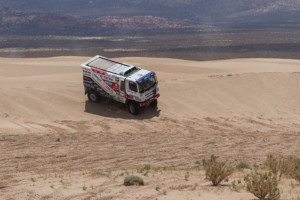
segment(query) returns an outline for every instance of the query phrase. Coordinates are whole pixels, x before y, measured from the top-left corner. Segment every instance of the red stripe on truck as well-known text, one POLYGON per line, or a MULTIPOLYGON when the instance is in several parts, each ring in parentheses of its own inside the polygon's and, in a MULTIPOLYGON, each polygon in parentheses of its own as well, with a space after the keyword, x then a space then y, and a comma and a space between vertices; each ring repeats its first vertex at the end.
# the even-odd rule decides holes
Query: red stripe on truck
POLYGON ((91 67, 92 71, 96 73, 103 74, 101 75, 105 75, 108 73, 106 72, 101 70, 91 67))
POLYGON ((119 64, 124 64, 122 63, 121 63, 112 59, 108 58, 105 58, 108 60, 119 64))

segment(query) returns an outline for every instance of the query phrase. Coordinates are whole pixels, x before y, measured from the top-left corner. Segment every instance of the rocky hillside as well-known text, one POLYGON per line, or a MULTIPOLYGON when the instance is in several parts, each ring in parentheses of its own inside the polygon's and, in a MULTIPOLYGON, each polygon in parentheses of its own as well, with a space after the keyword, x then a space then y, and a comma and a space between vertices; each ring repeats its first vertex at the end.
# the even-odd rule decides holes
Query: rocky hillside
POLYGON ((106 16, 108 17, 102 17, 97 20, 101 25, 104 28, 109 28, 130 29, 134 30, 145 29, 173 29, 190 28, 194 28, 198 26, 197 24, 192 22, 188 20, 169 20, 165 18, 160 17, 146 16, 124 17, 106 16))
POLYGON ((98 29, 92 21, 83 19, 76 17, 58 14, 54 14, 33 12, 27 12, 23 11, 11 10, 7 8, 3 8, 0 12, 0 34, 20 34, 29 35, 42 34, 40 35, 47 34, 54 34, 58 33, 61 34, 73 32, 79 32, 84 34, 85 30, 90 27, 94 29, 98 29))
POLYGON ((154 1, 142 0, 75 0, 53 0, 49 1, 33 0, 17 0, 1 0, 0 5, 4 7, 0 12, 0 34, 51 35, 87 35, 137 33, 139 31, 145 33, 157 33, 168 29, 174 32, 179 30, 182 31, 193 29, 199 30, 200 25, 217 26, 228 28, 236 27, 241 28, 249 28, 282 27, 295 28, 299 29, 300 23, 300 0, 193 0, 158 0, 154 1))
POLYGON ((258 22, 277 23, 278 21, 283 22, 295 22, 299 21, 300 15, 300 0, 211 0, 157 0, 153 1, 145 0, 87 0, 54 0, 48 1, 26 0, 26 2, 23 0, 0 0, 0 7, 7 5, 14 9, 29 11, 49 12, 54 13, 67 14, 92 18, 97 18, 105 16, 131 17, 134 16, 153 16, 174 19, 185 19, 194 20, 198 22, 203 22, 207 23, 216 22, 224 22, 241 23, 258 22))
POLYGON ((116 34, 121 31, 134 31, 139 30, 143 31, 156 30, 156 31, 168 29, 176 29, 197 28, 198 25, 187 20, 170 20, 165 18, 148 16, 130 17, 102 17, 95 19, 90 19, 60 14, 49 13, 33 12, 12 10, 7 7, 5 7, 0 10, 0 34, 34 35, 88 35, 111 34, 116 34))

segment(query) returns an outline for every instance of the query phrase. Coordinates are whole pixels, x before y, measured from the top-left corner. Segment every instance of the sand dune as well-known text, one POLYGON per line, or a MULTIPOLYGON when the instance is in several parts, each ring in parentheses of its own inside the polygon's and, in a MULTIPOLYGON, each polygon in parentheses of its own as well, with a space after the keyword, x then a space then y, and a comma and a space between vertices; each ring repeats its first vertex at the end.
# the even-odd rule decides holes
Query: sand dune
MULTIPOLYGON (((154 112, 146 108, 137 119, 151 119, 159 121, 160 118, 181 119, 213 117, 243 117, 286 118, 297 121, 295 117, 299 115, 300 111, 299 101, 300 97, 299 89, 300 61, 292 60, 260 59, 247 59, 207 62, 198 62, 170 59, 138 58, 120 58, 121 61, 134 64, 157 72, 159 77, 161 94, 159 112, 154 112)), ((4 130, 9 132, 19 130, 23 133, 37 132, 27 122, 55 123, 56 120, 71 120, 75 121, 90 120, 102 120, 106 123, 113 123, 111 118, 134 119, 122 105, 105 100, 99 105, 90 104, 83 92, 80 63, 89 58, 81 57, 58 57, 43 59, 1 59, 1 76, 0 85, 1 89, 0 112, 2 127, 7 123, 15 126, 10 129, 4 130)))
MULTIPOLYGON (((23 188, 21 181, 15 177, 16 173, 21 173, 25 176, 52 171, 72 171, 91 170, 96 168, 109 169, 128 168, 147 163, 162 166, 188 166, 196 160, 215 154, 231 160, 259 162, 269 153, 275 152, 285 155, 291 155, 299 152, 300 114, 300 60, 264 59, 243 59, 203 62, 156 58, 117 58, 117 60, 139 66, 157 72, 161 94, 158 110, 151 108, 143 109, 138 117, 130 115, 122 104, 103 99, 99 104, 89 103, 84 93, 80 64, 89 58, 83 57, 57 57, 53 58, 36 58, 24 59, 0 58, 0 137, 1 159, 0 174, 12 174, 9 180, 17 182, 12 186, 8 183, 6 190, 7 198, 16 189, 20 189, 19 197, 34 189, 23 188), (56 142, 58 137, 62 143, 56 142)), ((55 199, 49 187, 43 194, 48 194, 50 199, 55 199)), ((59 190, 62 199, 71 195, 59 190)))

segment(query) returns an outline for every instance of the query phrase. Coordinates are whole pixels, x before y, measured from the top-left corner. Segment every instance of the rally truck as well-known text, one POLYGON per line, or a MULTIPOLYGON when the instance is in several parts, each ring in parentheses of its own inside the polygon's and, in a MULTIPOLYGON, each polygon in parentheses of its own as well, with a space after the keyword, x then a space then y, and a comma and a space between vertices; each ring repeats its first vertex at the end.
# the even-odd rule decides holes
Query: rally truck
POLYGON ((87 95, 90 102, 98 102, 102 97, 112 99, 128 106, 128 109, 131 114, 136 115, 139 113, 139 109, 143 107, 150 106, 157 107, 157 100, 160 95, 159 93, 158 82, 155 72, 146 70, 135 66, 119 62, 97 55, 81 65, 83 72, 83 81, 85 92, 87 95))

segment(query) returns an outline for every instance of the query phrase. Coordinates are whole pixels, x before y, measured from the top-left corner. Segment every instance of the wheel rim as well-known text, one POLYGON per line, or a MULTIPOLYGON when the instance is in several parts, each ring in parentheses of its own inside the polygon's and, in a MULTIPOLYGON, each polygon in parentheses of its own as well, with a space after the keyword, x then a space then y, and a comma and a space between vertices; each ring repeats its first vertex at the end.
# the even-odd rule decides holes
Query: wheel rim
POLYGON ((132 113, 136 112, 135 111, 133 104, 131 102, 130 107, 130 112, 132 113))
POLYGON ((90 98, 94 103, 96 101, 97 97, 94 93, 92 93, 90 94, 90 98))

